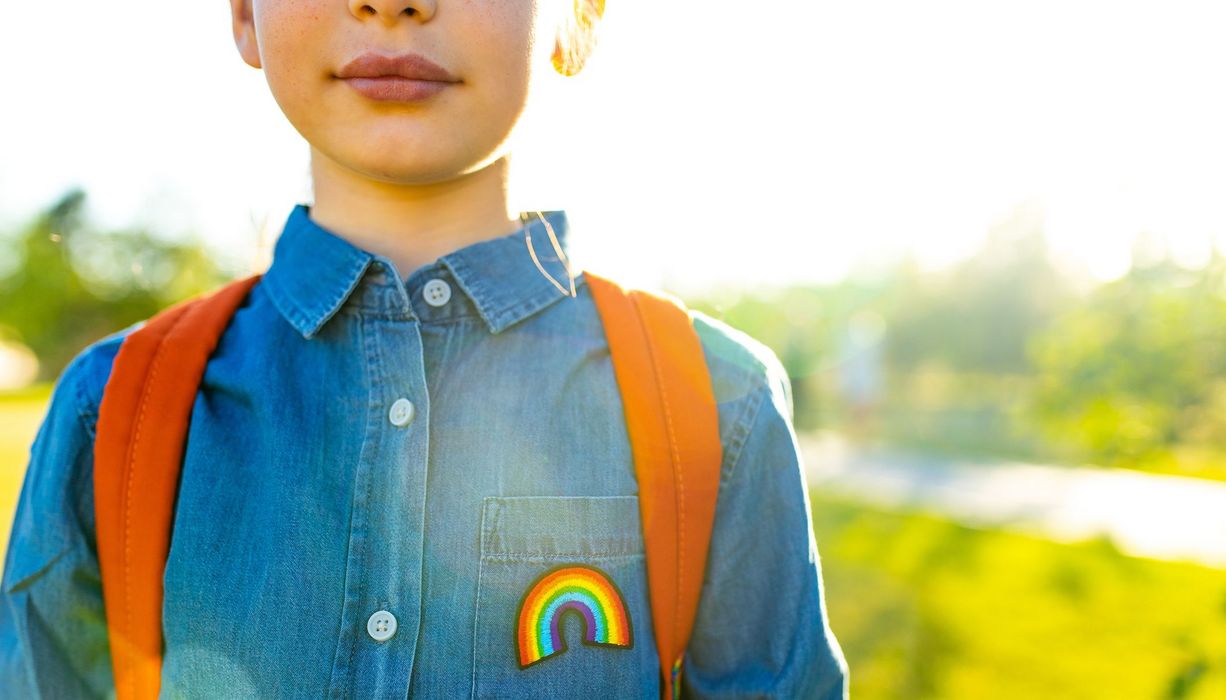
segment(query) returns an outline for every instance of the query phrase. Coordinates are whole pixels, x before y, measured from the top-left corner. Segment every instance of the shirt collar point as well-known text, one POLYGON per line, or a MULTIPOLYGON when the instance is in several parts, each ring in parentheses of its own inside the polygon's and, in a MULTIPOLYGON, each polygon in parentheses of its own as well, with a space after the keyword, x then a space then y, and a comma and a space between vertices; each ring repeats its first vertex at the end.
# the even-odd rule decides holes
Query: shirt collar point
POLYGON ((275 245, 273 262, 265 276, 268 293, 274 304, 289 323, 306 339, 316 336, 329 319, 333 317, 356 288, 372 259, 372 255, 317 224, 310 218, 308 205, 298 202, 293 208, 275 245))

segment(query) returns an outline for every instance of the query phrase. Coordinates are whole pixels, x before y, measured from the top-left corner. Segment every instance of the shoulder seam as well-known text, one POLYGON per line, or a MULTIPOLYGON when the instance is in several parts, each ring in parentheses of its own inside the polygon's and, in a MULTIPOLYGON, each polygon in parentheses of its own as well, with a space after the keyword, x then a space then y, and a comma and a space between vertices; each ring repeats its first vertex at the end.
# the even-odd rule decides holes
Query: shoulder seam
POLYGON ((82 365, 77 372, 73 373, 73 390, 76 400, 76 412, 78 420, 89 438, 91 445, 96 440, 96 421, 99 411, 98 407, 93 406, 91 398, 86 394, 82 375, 86 372, 82 365))
POLYGON ((770 394, 770 387, 768 385, 758 387, 748 395, 750 399, 731 432, 729 451, 725 456, 728 466, 722 482, 730 482, 739 464, 744 451, 744 447, 753 430, 765 399, 770 394))

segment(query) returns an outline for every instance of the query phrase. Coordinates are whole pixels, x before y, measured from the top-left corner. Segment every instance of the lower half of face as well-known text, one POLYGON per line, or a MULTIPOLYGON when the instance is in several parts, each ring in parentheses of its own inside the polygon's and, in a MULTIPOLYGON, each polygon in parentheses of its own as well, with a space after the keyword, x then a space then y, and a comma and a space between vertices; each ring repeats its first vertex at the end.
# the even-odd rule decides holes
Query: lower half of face
POLYGON ((373 179, 404 184, 439 182, 482 168, 505 154, 532 90, 533 76, 547 63, 554 36, 539 40, 541 19, 536 0, 393 0, 362 3, 339 0, 256 0, 254 7, 261 62, 273 96, 291 123, 313 147, 338 165, 373 179), (344 65, 368 52, 388 56, 418 53, 449 72, 456 82, 424 84, 381 78, 342 78, 344 65))

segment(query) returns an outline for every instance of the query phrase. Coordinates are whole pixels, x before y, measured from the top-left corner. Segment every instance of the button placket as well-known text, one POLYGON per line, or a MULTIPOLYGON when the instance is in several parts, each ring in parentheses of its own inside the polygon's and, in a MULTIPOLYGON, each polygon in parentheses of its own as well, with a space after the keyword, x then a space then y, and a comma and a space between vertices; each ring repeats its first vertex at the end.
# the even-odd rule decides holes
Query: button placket
POLYGON ((417 321, 406 323, 401 315, 376 313, 362 316, 362 337, 368 368, 366 377, 374 394, 369 417, 372 422, 361 452, 361 478, 355 484, 348 564, 346 569, 343 623, 350 632, 337 644, 331 693, 333 697, 404 697, 410 685, 421 624, 422 559, 428 454, 429 405, 421 334, 417 321))

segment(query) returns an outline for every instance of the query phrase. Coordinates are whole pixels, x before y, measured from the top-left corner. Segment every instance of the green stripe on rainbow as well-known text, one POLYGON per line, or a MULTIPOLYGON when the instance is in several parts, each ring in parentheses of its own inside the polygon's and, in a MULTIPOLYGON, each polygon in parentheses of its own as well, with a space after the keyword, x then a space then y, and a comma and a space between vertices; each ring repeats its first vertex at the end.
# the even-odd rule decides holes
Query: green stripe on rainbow
POLYGON ((567 612, 576 611, 584 622, 583 643, 591 645, 632 647, 632 626, 620 590, 605 573, 594 567, 577 564, 567 564, 547 571, 527 590, 520 603, 516 628, 516 635, 520 667, 524 668, 565 650, 566 646, 561 631, 561 619, 567 612))

